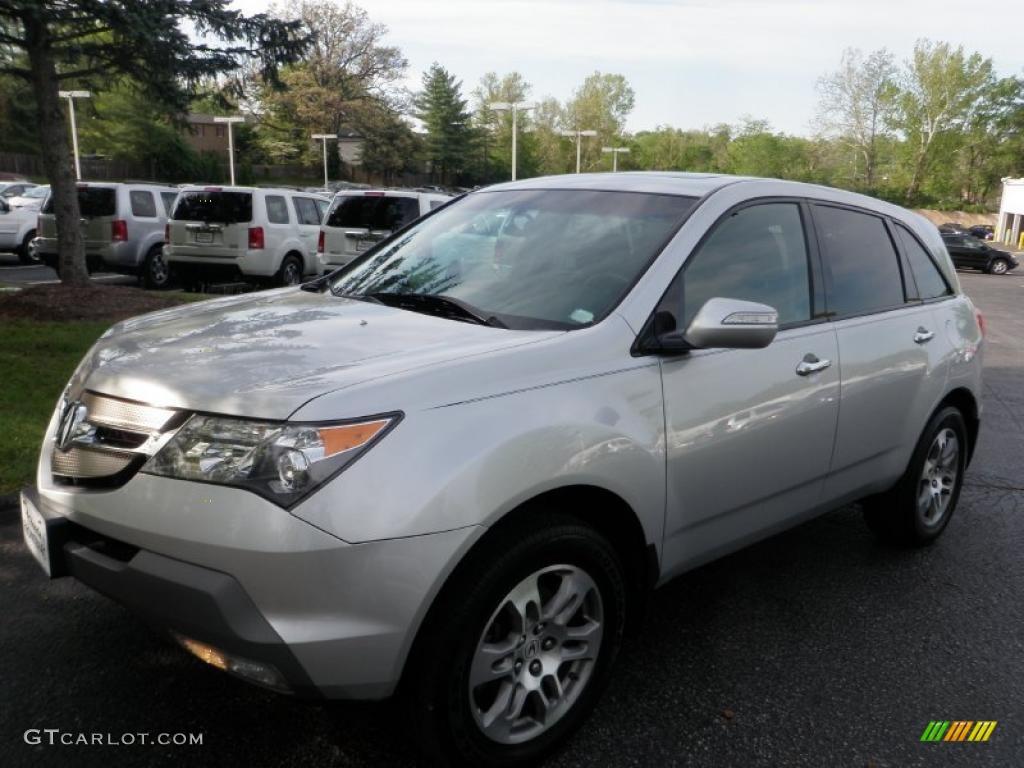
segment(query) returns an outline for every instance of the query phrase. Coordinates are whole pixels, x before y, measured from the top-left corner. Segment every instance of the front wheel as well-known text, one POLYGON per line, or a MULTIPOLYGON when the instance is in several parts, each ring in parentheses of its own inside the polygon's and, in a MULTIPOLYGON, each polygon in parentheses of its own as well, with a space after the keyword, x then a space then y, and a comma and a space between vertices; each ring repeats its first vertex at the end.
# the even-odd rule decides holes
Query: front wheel
POLYGON ((882 540, 901 545, 918 546, 930 543, 940 535, 948 524, 958 503, 969 449, 967 432, 962 414, 955 407, 944 407, 932 417, 922 434, 905 474, 892 490, 863 501, 865 519, 868 525, 882 540))
POLYGON ((1009 263, 1006 259, 999 258, 992 260, 988 270, 990 274, 999 275, 1006 274, 1009 270, 1009 263))
POLYGON ((409 697, 422 746, 434 757, 458 765, 506 767, 532 763, 551 750, 585 719, 606 683, 622 641, 626 617, 626 586, 621 562, 609 542, 592 529, 570 518, 549 517, 550 526, 498 531, 481 557, 449 587, 427 630, 410 674, 409 697))

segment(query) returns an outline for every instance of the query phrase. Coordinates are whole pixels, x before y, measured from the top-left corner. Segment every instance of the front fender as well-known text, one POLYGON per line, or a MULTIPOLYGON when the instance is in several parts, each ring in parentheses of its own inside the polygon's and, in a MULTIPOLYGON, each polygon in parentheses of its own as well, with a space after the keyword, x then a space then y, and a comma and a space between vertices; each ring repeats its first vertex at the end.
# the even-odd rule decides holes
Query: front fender
POLYGON ((361 458, 291 512, 303 519, 351 543, 432 533, 475 525, 489 526, 526 501, 546 491, 572 485, 592 485, 619 495, 635 512, 649 541, 661 546, 665 501, 665 455, 659 367, 653 364, 530 390, 408 413, 400 424, 361 458))

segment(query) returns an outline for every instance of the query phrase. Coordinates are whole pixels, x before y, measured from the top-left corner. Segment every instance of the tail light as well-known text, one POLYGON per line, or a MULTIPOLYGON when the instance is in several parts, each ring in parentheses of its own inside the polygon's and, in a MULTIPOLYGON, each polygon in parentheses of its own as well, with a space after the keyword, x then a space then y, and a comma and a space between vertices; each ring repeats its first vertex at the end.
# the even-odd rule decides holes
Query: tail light
POLYGON ((171 229, 169 222, 165 226, 164 241, 169 244, 171 239, 170 233, 171 229))
POLYGON ((127 230, 127 224, 125 220, 113 220, 111 223, 111 237, 114 242, 122 242, 127 241, 128 237, 127 230))
POLYGON ((317 249, 318 253, 325 253, 325 233, 322 228, 319 233, 317 249))
POLYGON ((979 309, 975 309, 975 316, 983 339, 987 334, 987 321, 983 314, 979 309))
POLYGON ((264 229, 261 227, 250 227, 248 230, 248 248, 252 250, 264 249, 265 245, 264 229))

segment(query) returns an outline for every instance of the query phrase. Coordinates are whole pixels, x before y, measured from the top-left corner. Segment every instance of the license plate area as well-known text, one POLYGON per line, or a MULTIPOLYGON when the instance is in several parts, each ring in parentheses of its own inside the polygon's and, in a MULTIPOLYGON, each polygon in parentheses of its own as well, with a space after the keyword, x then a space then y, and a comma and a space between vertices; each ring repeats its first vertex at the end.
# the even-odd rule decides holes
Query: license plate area
POLYGON ((53 577, 50 552, 50 543, 45 519, 29 498, 22 494, 21 499, 21 506, 23 537, 27 548, 49 577, 53 577))
POLYGON ((205 244, 212 244, 214 241, 214 233, 211 231, 203 231, 201 230, 194 233, 194 238, 196 243, 205 244))

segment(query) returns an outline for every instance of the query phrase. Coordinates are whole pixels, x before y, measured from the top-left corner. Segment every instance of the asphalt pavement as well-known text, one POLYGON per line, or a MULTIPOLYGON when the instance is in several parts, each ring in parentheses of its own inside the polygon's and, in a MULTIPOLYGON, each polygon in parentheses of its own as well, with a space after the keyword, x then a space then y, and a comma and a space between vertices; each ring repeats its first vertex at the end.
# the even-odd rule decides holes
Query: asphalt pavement
MULTIPOLYGON (((842 509, 683 576, 656 592, 644 630, 628 647, 595 714, 548 766, 862 766, 1018 766, 1024 764, 1024 483, 1024 271, 1002 277, 961 273, 962 283, 989 320, 982 436, 955 516, 940 541, 925 550, 907 551, 879 546, 867 532, 856 507, 842 509), (995 720, 998 724, 986 743, 922 743, 919 738, 932 720, 995 720)), ((387 704, 307 704, 251 687, 194 660, 127 611, 69 579, 48 582, 23 548, 17 519, 11 511, 0 520, 0 765, 205 766, 408 766, 414 761, 403 724, 387 704), (201 746, 25 744, 26 730, 48 728, 124 741, 124 734, 202 734, 201 746)))
MULTIPOLYGON (((39 263, 23 265, 16 254, 0 252, 0 286, 13 285, 24 287, 31 285, 59 282, 55 271, 39 263)), ((91 278, 96 281, 106 283, 131 285, 138 282, 134 277, 110 273, 94 273, 91 278)))

